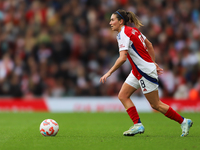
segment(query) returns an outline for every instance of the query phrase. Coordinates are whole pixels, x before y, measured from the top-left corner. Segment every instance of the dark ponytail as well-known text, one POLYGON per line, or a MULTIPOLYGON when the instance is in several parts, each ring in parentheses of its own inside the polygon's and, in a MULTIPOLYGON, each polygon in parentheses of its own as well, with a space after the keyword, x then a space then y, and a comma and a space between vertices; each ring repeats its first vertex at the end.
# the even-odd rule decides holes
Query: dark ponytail
POLYGON ((118 10, 112 14, 116 14, 118 19, 119 20, 123 19, 124 20, 124 24, 125 26, 127 22, 134 23, 137 28, 139 28, 139 27, 144 25, 138 20, 136 15, 132 12, 131 11, 127 11, 120 9, 118 10))

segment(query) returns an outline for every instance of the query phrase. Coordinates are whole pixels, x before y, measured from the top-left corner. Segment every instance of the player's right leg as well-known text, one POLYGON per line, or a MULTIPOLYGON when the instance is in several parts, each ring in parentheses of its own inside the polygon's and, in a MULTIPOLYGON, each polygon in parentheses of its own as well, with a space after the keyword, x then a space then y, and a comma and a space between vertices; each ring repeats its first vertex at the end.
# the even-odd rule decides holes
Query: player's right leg
POLYGON ((177 123, 181 124, 182 132, 181 137, 184 137, 188 135, 190 127, 192 127, 193 122, 191 121, 193 120, 187 119, 183 117, 170 107, 162 102, 162 100, 161 102, 158 95, 158 91, 157 90, 146 94, 145 95, 145 96, 149 102, 153 109, 154 109, 162 113, 167 117, 173 120, 179 122, 177 123))
POLYGON ((152 108, 162 113, 167 117, 173 120, 179 122, 177 123, 181 124, 182 132, 181 136, 183 137, 188 135, 190 127, 192 126, 193 122, 189 119, 187 119, 183 117, 170 107, 166 104, 165 104, 161 101, 160 101, 157 88, 158 88, 157 77, 158 79, 157 74, 155 69, 150 75, 146 75, 146 76, 141 78, 139 82, 142 90, 145 96, 149 102, 152 108))
POLYGON ((193 123, 191 119, 187 119, 185 117, 183 123, 181 123, 181 127, 182 131, 181 137, 184 137, 188 135, 189 134, 189 130, 191 126, 192 128, 193 123))

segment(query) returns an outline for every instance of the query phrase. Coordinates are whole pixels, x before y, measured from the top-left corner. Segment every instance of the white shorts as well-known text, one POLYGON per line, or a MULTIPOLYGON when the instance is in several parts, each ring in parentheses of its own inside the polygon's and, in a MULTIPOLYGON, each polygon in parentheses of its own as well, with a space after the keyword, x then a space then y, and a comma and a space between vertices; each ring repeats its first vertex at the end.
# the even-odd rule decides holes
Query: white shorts
POLYGON ((157 71, 156 69, 149 74, 144 77, 143 75, 142 77, 139 81, 132 73, 132 70, 131 72, 127 78, 126 78, 125 82, 131 86, 137 89, 138 89, 140 86, 143 93, 144 94, 146 94, 156 90, 158 90, 158 78, 157 71))

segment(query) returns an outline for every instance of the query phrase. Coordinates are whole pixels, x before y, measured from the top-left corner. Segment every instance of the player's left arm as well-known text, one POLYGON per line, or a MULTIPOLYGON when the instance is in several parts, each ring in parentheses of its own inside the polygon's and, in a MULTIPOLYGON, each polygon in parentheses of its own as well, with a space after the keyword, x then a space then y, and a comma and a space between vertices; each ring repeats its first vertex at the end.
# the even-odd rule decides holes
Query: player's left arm
POLYGON ((146 48, 147 46, 148 52, 149 54, 152 59, 152 60, 156 66, 157 71, 158 75, 159 75, 163 73, 163 69, 159 67, 157 63, 155 61, 155 55, 153 46, 151 42, 146 38, 144 42, 145 42, 146 48))
POLYGON ((128 53, 128 50, 122 50, 121 52, 120 50, 120 55, 118 59, 117 59, 115 63, 111 68, 105 75, 100 78, 100 82, 104 83, 109 76, 114 72, 126 61, 128 53))

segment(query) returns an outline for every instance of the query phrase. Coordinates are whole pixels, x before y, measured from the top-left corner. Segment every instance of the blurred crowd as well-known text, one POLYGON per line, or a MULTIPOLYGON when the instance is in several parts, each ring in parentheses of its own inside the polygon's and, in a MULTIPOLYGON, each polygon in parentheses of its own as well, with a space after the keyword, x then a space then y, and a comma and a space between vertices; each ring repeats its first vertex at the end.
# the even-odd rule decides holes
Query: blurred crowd
MULTIPOLYGON (((111 14, 118 9, 122 9, 134 12, 144 25, 139 29, 153 44, 158 65, 164 69, 164 73, 158 77, 160 85, 159 89, 161 97, 172 97, 178 99, 195 99, 200 97, 200 0, 106 0, 0 0, 0 96, 26 97, 31 96, 61 97, 66 96, 117 96, 123 82, 132 69, 128 61, 110 77, 104 85, 99 83, 100 77, 109 70, 119 55, 116 37, 116 33, 111 31, 109 23, 111 14)), ((139 89, 135 95, 142 95, 139 89)))

